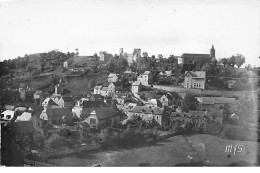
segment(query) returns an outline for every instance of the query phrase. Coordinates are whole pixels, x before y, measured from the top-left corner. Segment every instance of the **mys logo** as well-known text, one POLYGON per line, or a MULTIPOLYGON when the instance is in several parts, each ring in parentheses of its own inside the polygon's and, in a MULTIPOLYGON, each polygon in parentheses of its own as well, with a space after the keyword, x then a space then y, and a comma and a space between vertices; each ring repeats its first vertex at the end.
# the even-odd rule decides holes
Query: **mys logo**
POLYGON ((232 154, 236 155, 236 153, 241 153, 242 152, 244 148, 243 145, 239 144, 241 145, 227 145, 225 149, 225 154, 226 152, 229 153, 234 153, 232 154))

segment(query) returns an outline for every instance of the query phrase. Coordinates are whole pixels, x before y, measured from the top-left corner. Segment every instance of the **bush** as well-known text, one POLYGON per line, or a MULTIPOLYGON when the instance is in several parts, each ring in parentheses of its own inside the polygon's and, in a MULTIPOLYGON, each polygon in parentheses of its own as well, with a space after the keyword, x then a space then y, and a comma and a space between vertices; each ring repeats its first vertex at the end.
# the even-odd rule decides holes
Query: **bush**
POLYGON ((66 139, 63 137, 55 133, 56 134, 54 134, 46 141, 45 148, 51 150, 52 150, 55 149, 53 150, 59 149, 63 147, 73 147, 73 140, 69 139, 71 140, 66 139))
POLYGON ((204 129, 206 134, 215 135, 220 135, 222 132, 224 127, 223 126, 223 125, 217 122, 213 122, 215 123, 208 123, 205 125, 205 129, 204 129))

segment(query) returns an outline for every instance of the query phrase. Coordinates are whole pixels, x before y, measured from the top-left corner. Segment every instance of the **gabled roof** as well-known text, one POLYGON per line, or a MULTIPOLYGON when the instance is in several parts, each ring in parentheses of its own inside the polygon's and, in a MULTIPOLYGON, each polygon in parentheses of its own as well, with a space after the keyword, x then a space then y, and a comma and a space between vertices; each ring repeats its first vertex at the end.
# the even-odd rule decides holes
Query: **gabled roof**
POLYGON ((201 104, 234 104, 236 101, 236 99, 234 98, 217 97, 216 97, 196 97, 201 99, 200 103, 201 101, 201 104))
POLYGON ((83 108, 89 108, 104 107, 108 107, 108 105, 103 101, 83 101, 83 108))
POLYGON ((206 72, 204 71, 186 71, 185 73, 185 77, 188 73, 189 74, 194 78, 205 78, 206 76, 206 72))
POLYGON ((102 95, 98 94, 95 94, 91 95, 92 98, 93 96, 96 101, 100 100, 104 100, 104 97, 102 95))
POLYGON ((34 91, 34 95, 41 95, 43 92, 39 90, 38 89, 35 93, 34 91))
POLYGON ((46 113, 48 116, 54 116, 52 117, 61 116, 72 116, 72 111, 69 109, 65 107, 61 108, 47 108, 46 113))
POLYGON ((147 75, 148 75, 152 72, 150 71, 146 71, 142 74, 147 75))
POLYGON ((130 112, 137 113, 141 113, 154 114, 158 115, 162 114, 164 109, 162 108, 157 108, 159 107, 153 108, 149 108, 146 106, 136 106, 134 107, 128 111, 130 112))
POLYGON ((195 54, 187 53, 183 53, 181 56, 181 58, 211 58, 210 55, 211 54, 195 54))
POLYGON ((108 87, 102 87, 101 91, 102 90, 103 91, 107 91, 108 89, 108 87))
POLYGON ((10 110, 14 110, 15 106, 16 105, 5 105, 5 107, 4 105, 5 109, 10 110))
POLYGON ((49 99, 47 106, 59 106, 59 105, 55 103, 52 99, 49 99))
POLYGON ((110 107, 101 107, 97 109, 96 109, 89 114, 96 114, 97 117, 102 120, 104 119, 108 119, 114 117, 119 116, 116 111, 116 110, 110 107))
POLYGON ((183 99, 186 97, 187 93, 178 93, 179 96, 183 99))
POLYGON ((139 86, 141 83, 138 81, 136 81, 132 83, 132 86, 139 86))
POLYGON ((74 99, 71 97, 63 97, 61 98, 65 101, 63 102, 74 102, 74 99))
POLYGON ((15 122, 22 121, 30 121, 30 120, 32 116, 32 114, 28 112, 23 112, 19 117, 18 115, 15 121, 15 122))
POLYGON ((116 76, 117 78, 117 74, 112 73, 110 74, 109 74, 108 78, 112 78, 116 76))

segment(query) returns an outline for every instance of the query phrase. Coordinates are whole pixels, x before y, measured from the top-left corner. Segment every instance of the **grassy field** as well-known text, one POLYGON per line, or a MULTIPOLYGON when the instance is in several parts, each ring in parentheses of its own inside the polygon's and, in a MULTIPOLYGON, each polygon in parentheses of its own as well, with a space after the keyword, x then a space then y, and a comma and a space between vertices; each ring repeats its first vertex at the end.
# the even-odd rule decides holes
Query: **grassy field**
POLYGON ((237 163, 241 165, 248 162, 252 165, 255 165, 258 156, 257 155, 259 144, 255 142, 247 142, 228 140, 219 138, 219 137, 207 135, 193 135, 188 137, 178 136, 172 137, 162 141, 148 145, 131 148, 106 151, 84 152, 69 155, 49 160, 49 162, 62 166, 91 166, 99 164, 103 166, 203 166, 204 164, 201 160, 208 160, 207 166, 228 166, 237 163), (243 145, 243 153, 236 153, 235 155, 232 153, 225 153, 226 145, 243 145))

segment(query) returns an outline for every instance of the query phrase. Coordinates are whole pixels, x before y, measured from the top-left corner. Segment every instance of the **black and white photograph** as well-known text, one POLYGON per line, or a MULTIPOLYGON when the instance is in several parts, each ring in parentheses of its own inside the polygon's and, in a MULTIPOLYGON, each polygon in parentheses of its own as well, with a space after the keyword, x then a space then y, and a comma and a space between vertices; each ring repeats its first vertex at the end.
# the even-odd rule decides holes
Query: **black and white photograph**
POLYGON ((260 163, 260 87, 260 0, 47 0, 0 0, 0 126, 0 167, 152 167, 258 167, 260 163))

